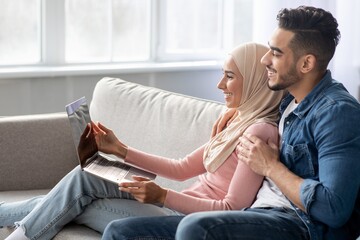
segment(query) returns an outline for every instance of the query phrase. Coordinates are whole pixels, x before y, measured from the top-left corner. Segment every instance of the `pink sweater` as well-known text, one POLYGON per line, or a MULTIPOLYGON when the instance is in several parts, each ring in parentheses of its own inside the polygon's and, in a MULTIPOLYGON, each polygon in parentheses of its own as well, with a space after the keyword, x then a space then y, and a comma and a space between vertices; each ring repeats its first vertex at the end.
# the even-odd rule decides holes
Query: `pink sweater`
MULTIPOLYGON (((207 172, 203 164, 203 157, 204 145, 182 159, 178 160, 161 157, 145 153, 130 147, 129 148, 125 161, 157 174, 170 179, 181 181, 191 178, 195 176, 199 176, 197 181, 190 187, 179 192, 169 189, 164 204, 167 207, 186 214, 194 212, 216 210, 238 210, 251 205, 254 200, 263 180, 263 176, 257 175, 246 165, 238 159, 234 151, 222 165, 213 173, 207 172)), ((278 133, 277 128, 270 124, 264 123, 258 123, 249 127, 246 131, 266 141, 270 140, 275 143, 278 143, 278 133)))

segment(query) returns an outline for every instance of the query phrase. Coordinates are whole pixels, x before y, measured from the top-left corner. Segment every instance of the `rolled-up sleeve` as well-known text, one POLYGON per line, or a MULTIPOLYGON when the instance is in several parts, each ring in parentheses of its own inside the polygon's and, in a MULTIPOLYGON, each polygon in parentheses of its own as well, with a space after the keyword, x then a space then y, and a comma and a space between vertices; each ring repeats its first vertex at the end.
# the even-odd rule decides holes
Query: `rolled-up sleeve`
POLYGON ((301 187, 300 197, 308 215, 313 219, 324 223, 333 228, 337 228, 342 226, 349 220, 354 208, 359 189, 360 181, 360 127, 359 123, 360 119, 360 115, 358 110, 354 111, 352 105, 337 103, 326 109, 327 114, 319 112, 314 130, 314 135, 316 140, 318 152, 318 179, 305 179, 301 187))

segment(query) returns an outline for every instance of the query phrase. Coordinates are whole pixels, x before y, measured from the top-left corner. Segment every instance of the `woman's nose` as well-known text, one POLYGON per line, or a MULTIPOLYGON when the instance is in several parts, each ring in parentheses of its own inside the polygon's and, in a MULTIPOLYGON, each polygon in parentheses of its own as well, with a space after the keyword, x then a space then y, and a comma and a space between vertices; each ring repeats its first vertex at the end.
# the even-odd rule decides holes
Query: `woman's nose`
POLYGON ((224 89, 225 84, 224 83, 224 77, 222 77, 218 83, 217 85, 218 89, 224 89))

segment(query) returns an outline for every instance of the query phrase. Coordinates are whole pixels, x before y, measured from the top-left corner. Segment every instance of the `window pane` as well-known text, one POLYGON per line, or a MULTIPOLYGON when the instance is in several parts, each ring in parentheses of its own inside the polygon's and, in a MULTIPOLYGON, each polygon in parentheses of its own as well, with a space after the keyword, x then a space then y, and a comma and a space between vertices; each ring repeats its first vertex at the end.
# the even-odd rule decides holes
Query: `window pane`
POLYGON ((41 60, 40 39, 40 2, 37 0, 0 0, 0 45, 0 65, 21 64, 26 64, 37 63, 41 60))
POLYGON ((110 61, 110 46, 109 42, 110 30, 109 18, 110 0, 66 0, 65 11, 65 62, 97 62, 110 61))
POLYGON ((166 42, 167 48, 166 52, 171 53, 183 53, 187 52, 191 53, 202 52, 220 49, 222 47, 221 30, 222 17, 221 13, 222 5, 222 1, 216 0, 168 0, 166 3, 166 42))
POLYGON ((252 40, 253 26, 253 0, 234 0, 234 38, 233 43, 234 41, 234 47, 242 43, 247 42, 252 40))
POLYGON ((66 62, 103 62, 118 61, 145 60, 149 58, 150 40, 150 1, 138 0, 104 0, 100 1, 96 0, 66 0, 66 24, 65 28, 66 36, 66 42, 65 44, 66 52, 65 56, 66 62))
POLYGON ((150 46, 150 5, 151 1, 137 0, 113 0, 113 48, 112 52, 114 61, 146 60, 149 58, 150 46))

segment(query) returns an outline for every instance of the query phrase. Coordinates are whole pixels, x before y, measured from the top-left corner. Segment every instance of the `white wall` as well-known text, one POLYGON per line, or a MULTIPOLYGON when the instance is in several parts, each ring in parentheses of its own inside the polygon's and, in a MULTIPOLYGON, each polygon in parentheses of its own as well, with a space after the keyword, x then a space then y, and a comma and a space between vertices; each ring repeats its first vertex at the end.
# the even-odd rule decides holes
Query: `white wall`
POLYGON ((359 14, 360 10, 360 1, 338 1, 336 12, 336 16, 338 20, 339 28, 341 32, 341 39, 339 45, 338 45, 336 54, 333 61, 333 69, 334 77, 338 80, 344 83, 350 93, 360 99, 360 91, 359 93, 360 80, 360 18, 359 14))
POLYGON ((30 114, 43 113, 62 112, 66 104, 80 97, 85 96, 90 100, 92 97, 92 92, 97 81, 105 76, 115 77, 149 86, 157 87, 167 90, 194 96, 213 100, 223 102, 223 96, 216 86, 221 74, 221 68, 218 69, 204 70, 173 71, 135 74, 97 75, 80 76, 52 77, 9 79, 0 79, 0 116, 8 116, 30 114))

